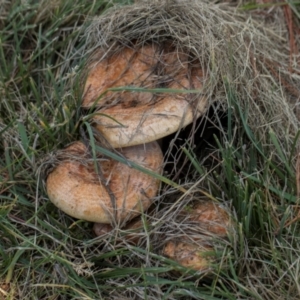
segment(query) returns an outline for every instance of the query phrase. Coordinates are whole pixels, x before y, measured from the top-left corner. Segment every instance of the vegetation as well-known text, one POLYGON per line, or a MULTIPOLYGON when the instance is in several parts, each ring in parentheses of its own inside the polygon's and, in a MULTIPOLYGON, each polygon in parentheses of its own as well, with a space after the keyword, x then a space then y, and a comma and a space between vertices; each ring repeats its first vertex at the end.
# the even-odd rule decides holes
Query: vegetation
MULTIPOLYGON (((104 238, 94 238, 91 223, 73 219, 57 209, 48 199, 44 186, 43 170, 45 159, 69 143, 81 138, 89 132, 89 124, 79 107, 82 97, 81 72, 88 56, 83 55, 86 48, 86 30, 94 17, 102 14, 114 4, 129 6, 133 1, 128 0, 68 1, 0 0, 0 299, 203 299, 207 300, 228 299, 300 299, 300 230, 299 225, 300 161, 298 157, 299 132, 298 121, 291 121, 291 129, 285 124, 277 131, 268 126, 256 131, 251 117, 253 112, 238 90, 223 78, 227 106, 214 104, 192 132, 188 127, 178 138, 180 142, 164 154, 178 166, 168 168, 163 176, 161 192, 153 212, 142 216, 145 228, 141 243, 133 245, 122 239, 123 230, 119 229, 104 238), (209 276, 185 268, 160 254, 165 240, 180 232, 185 235, 189 228, 178 220, 178 208, 187 207, 194 201, 208 198, 223 204, 234 215, 236 227, 228 241, 216 241, 217 258, 209 276), (197 137, 191 144, 191 132, 197 137)), ((296 37, 299 32, 299 4, 291 1, 273 3, 269 1, 262 5, 247 1, 232 2, 242 14, 246 14, 263 21, 274 20, 289 31, 289 39, 279 38, 285 49, 289 48, 293 73, 298 74, 296 37)), ((294 100, 299 94, 299 79, 293 77, 289 83, 272 81, 272 92, 280 99, 281 83, 294 100)), ((296 120, 296 112, 292 117, 296 120)))

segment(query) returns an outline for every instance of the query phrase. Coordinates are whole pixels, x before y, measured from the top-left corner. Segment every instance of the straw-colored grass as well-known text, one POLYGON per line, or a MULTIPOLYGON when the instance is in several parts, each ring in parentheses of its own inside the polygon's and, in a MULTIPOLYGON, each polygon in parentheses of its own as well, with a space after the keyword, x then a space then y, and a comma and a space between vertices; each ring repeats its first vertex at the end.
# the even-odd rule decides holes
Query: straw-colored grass
POLYGON ((295 98, 299 98, 299 92, 297 86, 297 75, 288 73, 289 57, 286 48, 285 40, 280 33, 259 23, 225 4, 214 5, 210 2, 200 1, 174 1, 167 2, 161 1, 149 1, 108 12, 100 18, 96 18, 86 31, 87 39, 83 52, 90 53, 99 47, 111 49, 113 46, 121 48, 125 45, 131 46, 134 40, 137 45, 146 43, 150 41, 162 43, 171 41, 179 50, 200 60, 200 64, 206 72, 207 76, 203 92, 209 99, 211 104, 227 106, 228 85, 233 89, 240 105, 243 110, 248 112, 247 122, 254 132, 258 132, 264 137, 271 128, 280 137, 294 135, 298 127, 298 122, 289 105, 295 98))

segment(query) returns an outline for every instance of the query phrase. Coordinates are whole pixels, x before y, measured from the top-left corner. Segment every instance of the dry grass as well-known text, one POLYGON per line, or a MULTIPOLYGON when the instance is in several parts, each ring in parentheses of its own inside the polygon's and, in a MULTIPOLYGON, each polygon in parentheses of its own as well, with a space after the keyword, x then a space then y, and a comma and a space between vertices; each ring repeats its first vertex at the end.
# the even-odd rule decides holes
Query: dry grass
POLYGON ((175 2, 157 2, 141 2, 132 7, 128 7, 121 10, 111 11, 100 18, 96 18, 87 30, 87 42, 83 51, 89 53, 98 47, 109 49, 114 46, 132 45, 132 41, 136 41, 137 45, 152 42, 162 43, 171 41, 177 47, 178 51, 188 53, 201 61, 201 65, 207 73, 207 78, 203 93, 208 96, 211 104, 227 106, 228 85, 233 89, 242 109, 248 113, 247 122, 253 131, 264 137, 271 128, 279 137, 294 136, 298 127, 298 122, 291 110, 294 102, 299 96, 297 84, 299 75, 289 73, 289 57, 282 31, 278 26, 276 31, 271 27, 267 27, 262 24, 250 19, 235 8, 224 4, 214 5, 210 2, 200 1, 194 1, 187 3, 181 1, 175 2))

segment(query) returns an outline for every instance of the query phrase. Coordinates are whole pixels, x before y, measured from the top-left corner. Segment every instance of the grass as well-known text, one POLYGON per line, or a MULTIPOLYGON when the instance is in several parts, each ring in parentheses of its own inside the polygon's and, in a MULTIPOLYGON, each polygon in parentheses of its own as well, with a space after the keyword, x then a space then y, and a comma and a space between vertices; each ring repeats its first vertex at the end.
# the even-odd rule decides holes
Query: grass
MULTIPOLYGON (((79 54, 84 42, 83 30, 89 23, 91 17, 101 14, 115 2, 126 6, 130 1, 25 1, 18 0, 10 1, 0 0, 0 206, 0 299, 203 299, 207 300, 226 299, 298 299, 300 292, 300 232, 298 222, 299 209, 295 162, 299 134, 295 137, 291 153, 285 153, 285 147, 273 131, 269 131, 264 145, 247 124, 247 111, 241 111, 237 97, 228 82, 228 95, 229 109, 226 113, 225 124, 217 114, 213 120, 218 128, 222 129, 205 149, 199 147, 191 148, 187 143, 178 150, 188 160, 178 181, 172 182, 172 178, 160 177, 163 182, 160 209, 155 216, 143 216, 151 225, 148 229, 146 225, 143 240, 137 247, 124 242, 116 243, 124 231, 119 230, 104 239, 93 237, 91 223, 71 218, 54 207, 48 200, 40 173, 41 166, 46 155, 81 137, 80 129, 89 127, 80 112, 81 89, 78 75, 85 61, 79 54), (176 223, 177 208, 187 205, 194 198, 221 202, 235 214, 236 228, 229 241, 216 244, 217 257, 213 275, 209 277, 185 268, 160 254, 165 240, 185 228, 176 223)), ((107 150, 99 147, 96 150, 112 156, 107 150)))

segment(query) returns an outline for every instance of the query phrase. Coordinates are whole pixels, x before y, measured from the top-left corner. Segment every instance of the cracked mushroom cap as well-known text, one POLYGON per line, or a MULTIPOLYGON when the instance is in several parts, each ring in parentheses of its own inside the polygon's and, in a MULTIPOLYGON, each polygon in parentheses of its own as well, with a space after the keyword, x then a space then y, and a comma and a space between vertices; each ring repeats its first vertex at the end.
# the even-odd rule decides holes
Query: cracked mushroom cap
MULTIPOLYGON (((63 150, 61 150, 64 158, 57 165, 48 176, 46 180, 46 187, 49 198, 57 207, 72 217, 89 221, 109 224, 120 221, 122 222, 131 219, 139 214, 150 206, 159 189, 160 181, 129 166, 111 159, 99 157, 98 164, 100 171, 98 175, 95 171, 94 162, 84 144, 80 142, 75 142, 63 150)), ((162 172, 163 155, 157 142, 126 148, 118 151, 128 160, 138 164, 145 168, 158 173, 162 172)))
POLYGON ((196 118, 206 112, 207 98, 200 94, 203 87, 204 73, 199 63, 190 61, 189 55, 175 51, 173 47, 168 47, 162 52, 158 52, 154 45, 149 45, 137 50, 128 49, 114 57, 114 63, 106 63, 105 60, 98 64, 90 71, 85 88, 86 92, 83 103, 83 107, 89 107, 98 94, 104 91, 109 87, 114 86, 113 81, 118 86, 127 84, 142 87, 154 88, 160 87, 183 91, 188 90, 196 90, 200 93, 145 93, 139 92, 110 94, 104 96, 101 103, 106 104, 99 107, 92 120, 97 129, 114 148, 123 147, 146 143, 156 140, 171 134, 191 123, 196 118), (125 66, 116 68, 113 65, 118 63, 125 66), (130 75, 127 70, 130 61, 130 75), (130 59, 130 55, 134 55, 134 59, 130 59), (115 68, 118 75, 113 74, 115 68))

